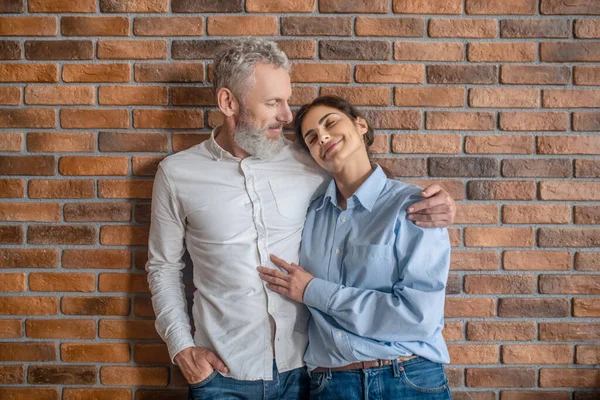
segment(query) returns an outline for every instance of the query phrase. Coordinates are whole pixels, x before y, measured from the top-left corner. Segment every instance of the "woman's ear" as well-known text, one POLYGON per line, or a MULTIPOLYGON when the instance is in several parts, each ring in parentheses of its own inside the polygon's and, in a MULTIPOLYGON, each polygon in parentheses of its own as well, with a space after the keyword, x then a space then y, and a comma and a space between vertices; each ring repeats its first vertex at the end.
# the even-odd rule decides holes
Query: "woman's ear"
POLYGON ((216 96, 217 104, 220 110, 226 117, 230 117, 234 115, 238 114, 240 109, 239 102, 231 91, 227 88, 220 88, 218 91, 216 96))
POLYGON ((364 136, 368 131, 368 125, 367 121, 363 118, 361 117, 357 117, 356 122, 359 134, 362 136, 364 136))

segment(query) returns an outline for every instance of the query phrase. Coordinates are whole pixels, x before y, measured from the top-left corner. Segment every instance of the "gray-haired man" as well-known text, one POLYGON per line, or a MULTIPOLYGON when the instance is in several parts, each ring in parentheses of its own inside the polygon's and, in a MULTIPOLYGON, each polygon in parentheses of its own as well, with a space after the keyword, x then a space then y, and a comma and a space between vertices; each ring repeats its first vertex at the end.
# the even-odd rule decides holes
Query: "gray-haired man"
MULTIPOLYGON (((275 43, 256 38, 238 40, 216 56, 214 64, 214 84, 217 103, 225 117, 223 125, 214 129, 208 141, 166 158, 159 166, 154 185, 147 269, 158 332, 167 344, 171 358, 181 369, 190 386, 190 399, 217 399, 236 398, 259 399, 298 399, 308 397, 309 379, 302 359, 306 347, 308 314, 303 306, 267 289, 255 270, 258 265, 271 265, 268 253, 274 253, 291 262, 297 262, 302 230, 308 206, 328 178, 306 153, 283 138, 281 129, 293 119, 288 102, 291 95, 288 59, 275 43), (181 274, 184 264, 182 257, 187 247, 193 263, 195 292, 192 312, 195 326, 194 337, 187 313, 181 274)), ((447 226, 454 216, 454 201, 438 186, 429 188, 431 198, 414 208, 429 209, 428 224, 447 226)))

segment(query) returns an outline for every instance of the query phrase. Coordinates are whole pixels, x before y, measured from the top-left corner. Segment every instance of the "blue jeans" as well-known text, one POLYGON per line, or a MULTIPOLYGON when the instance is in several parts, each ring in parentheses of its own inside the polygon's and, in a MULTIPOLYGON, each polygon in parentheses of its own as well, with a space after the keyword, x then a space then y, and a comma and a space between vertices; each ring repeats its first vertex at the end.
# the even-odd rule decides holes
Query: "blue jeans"
POLYGON ((305 367, 299 368, 281 373, 278 372, 274 361, 273 366, 273 380, 260 380, 250 381, 236 380, 232 378, 224 377, 215 371, 208 377, 202 381, 189 386, 188 400, 222 400, 236 399, 259 400, 299 400, 308 398, 309 386, 310 379, 305 367))
POLYGON ((392 400, 396 399, 409 400, 447 400, 451 398, 448 382, 442 364, 436 363, 421 357, 417 357, 400 363, 394 361, 393 365, 374 368, 345 371, 317 373, 311 373, 310 399, 331 400, 337 399, 342 400, 392 400))

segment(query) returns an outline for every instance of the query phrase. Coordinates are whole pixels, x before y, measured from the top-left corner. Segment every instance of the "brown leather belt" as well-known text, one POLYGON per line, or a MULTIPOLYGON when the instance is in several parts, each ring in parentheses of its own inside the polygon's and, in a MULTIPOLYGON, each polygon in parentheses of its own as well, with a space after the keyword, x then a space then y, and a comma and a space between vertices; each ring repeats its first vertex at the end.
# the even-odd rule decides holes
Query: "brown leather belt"
MULTIPOLYGON (((324 373, 329 369, 333 372, 353 370, 361 369, 365 369, 376 368, 393 364, 393 360, 383 360, 379 359, 377 360, 357 362, 345 366, 329 368, 325 367, 318 367, 310 372, 317 373, 324 373)), ((397 361, 402 362, 418 357, 413 355, 414 356, 404 356, 398 357, 397 361)))

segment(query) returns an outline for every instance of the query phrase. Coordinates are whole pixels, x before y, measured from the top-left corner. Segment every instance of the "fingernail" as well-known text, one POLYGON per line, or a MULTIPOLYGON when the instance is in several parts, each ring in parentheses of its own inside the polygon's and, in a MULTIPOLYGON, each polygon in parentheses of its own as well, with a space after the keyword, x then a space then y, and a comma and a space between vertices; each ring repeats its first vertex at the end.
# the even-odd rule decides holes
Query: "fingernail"
POLYGON ((414 211, 414 208, 408 208, 408 212, 411 213, 414 211))

